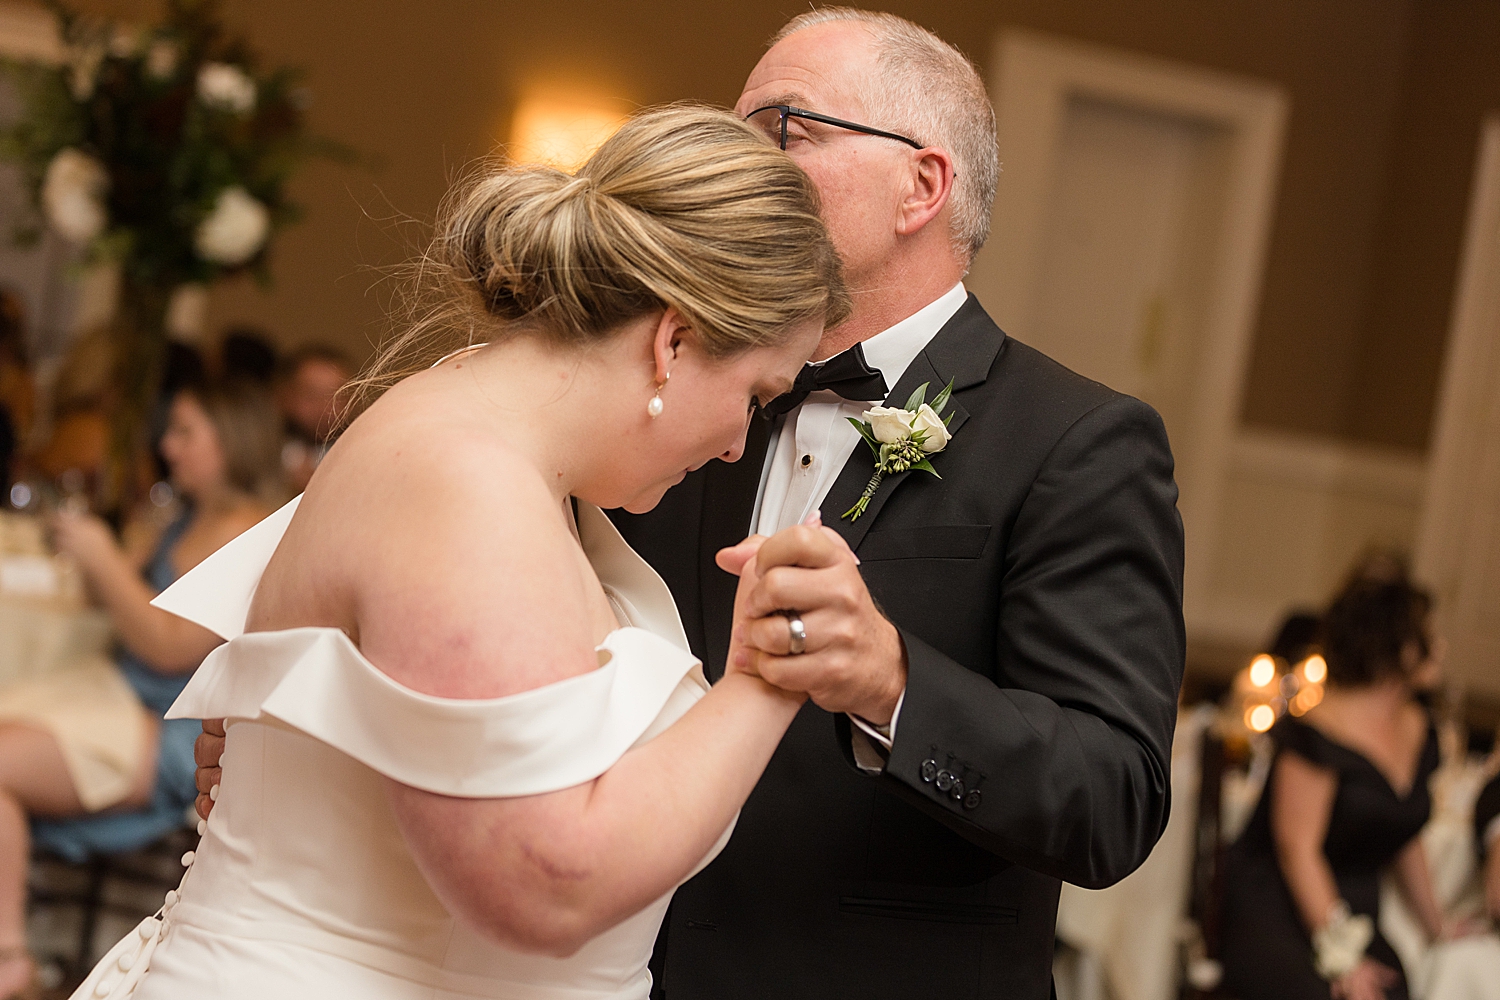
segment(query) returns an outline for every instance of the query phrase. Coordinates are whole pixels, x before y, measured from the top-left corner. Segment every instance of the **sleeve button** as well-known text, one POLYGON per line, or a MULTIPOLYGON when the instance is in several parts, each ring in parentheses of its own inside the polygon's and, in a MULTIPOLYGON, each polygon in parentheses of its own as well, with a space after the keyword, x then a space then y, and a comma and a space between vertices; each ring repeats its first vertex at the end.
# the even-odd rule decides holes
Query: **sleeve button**
POLYGON ((953 788, 956 778, 950 771, 944 769, 937 772, 935 783, 937 788, 940 792, 947 793, 953 788))
POLYGON ((965 809, 970 810, 977 808, 980 804, 982 800, 982 795, 979 789, 972 789, 963 797, 962 804, 965 809))
POLYGON ((955 778, 949 791, 950 797, 956 802, 963 800, 965 789, 964 784, 961 779, 955 778))
POLYGON ((921 780, 925 783, 932 783, 936 776, 938 768, 935 760, 931 759, 927 759, 921 763, 919 773, 921 780))

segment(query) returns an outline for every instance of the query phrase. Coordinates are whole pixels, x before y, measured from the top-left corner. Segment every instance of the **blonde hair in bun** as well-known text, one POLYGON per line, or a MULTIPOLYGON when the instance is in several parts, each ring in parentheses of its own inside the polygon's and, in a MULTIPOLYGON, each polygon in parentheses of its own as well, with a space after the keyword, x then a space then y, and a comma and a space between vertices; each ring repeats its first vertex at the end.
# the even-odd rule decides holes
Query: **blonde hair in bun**
POLYGON ((488 165, 454 188, 446 199, 430 249, 413 267, 415 293, 408 327, 383 347, 369 370, 355 384, 365 399, 459 347, 524 334, 578 347, 606 337, 621 325, 669 305, 680 311, 709 355, 721 357, 780 342, 793 326, 814 317, 836 326, 850 312, 839 260, 820 217, 816 188, 790 159, 734 114, 704 106, 677 104, 644 111, 631 118, 573 175, 551 168, 488 165))

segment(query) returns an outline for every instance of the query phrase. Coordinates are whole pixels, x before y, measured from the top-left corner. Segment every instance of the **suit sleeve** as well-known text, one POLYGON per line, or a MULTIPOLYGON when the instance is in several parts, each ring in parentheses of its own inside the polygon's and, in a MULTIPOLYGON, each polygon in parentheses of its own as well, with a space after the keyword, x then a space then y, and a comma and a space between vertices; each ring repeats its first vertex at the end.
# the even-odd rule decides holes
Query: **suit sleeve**
POLYGON ((911 630, 901 629, 909 660, 908 687, 890 759, 880 781, 969 840, 1008 861, 1094 889, 1117 882, 1144 861, 1164 829, 1170 807, 1170 752, 1185 653, 1182 607, 1183 536, 1170 451, 1162 421, 1151 408, 1129 397, 1115 397, 1082 415, 1058 440, 1036 477, 1006 541, 996 644, 997 677, 993 680, 944 655, 911 630))

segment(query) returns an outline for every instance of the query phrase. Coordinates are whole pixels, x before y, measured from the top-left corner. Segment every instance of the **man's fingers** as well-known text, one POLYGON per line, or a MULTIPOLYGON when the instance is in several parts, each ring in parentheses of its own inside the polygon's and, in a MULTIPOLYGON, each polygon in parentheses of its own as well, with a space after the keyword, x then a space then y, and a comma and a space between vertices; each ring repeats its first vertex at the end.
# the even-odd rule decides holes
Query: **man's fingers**
POLYGON ((212 736, 223 737, 226 735, 225 724, 225 720, 221 718, 219 719, 206 719, 202 721, 202 728, 204 732, 212 736))
POLYGON ((775 566, 799 566, 807 568, 826 568, 851 557, 851 553, 841 537, 830 528, 798 525, 783 530, 767 539, 757 554, 757 570, 763 574, 775 566))
MULTIPOLYGON (((788 615, 772 614, 764 617, 747 620, 741 626, 740 641, 749 647, 780 657, 791 655, 791 639, 788 615)), ((803 655, 817 652, 836 642, 848 639, 845 624, 848 618, 824 612, 811 612, 798 615, 803 622, 806 638, 803 655)))
POLYGON ((857 599, 856 585, 861 586, 856 573, 846 573, 836 569, 812 570, 794 566, 776 566, 766 571, 747 596, 742 613, 745 618, 762 618, 787 608, 805 612, 821 608, 840 608, 847 611, 854 609, 857 599))
POLYGON ((196 766, 200 768, 212 768, 217 769, 225 746, 225 738, 221 735, 214 735, 206 731, 196 738, 194 746, 194 758, 196 766))
POLYGON ((204 796, 210 795, 212 788, 220 783, 222 773, 220 768, 215 767, 209 768, 200 767, 195 772, 195 789, 204 796))
POLYGON ((199 794, 195 801, 195 810, 202 820, 207 820, 214 804, 208 795, 204 794, 199 794))

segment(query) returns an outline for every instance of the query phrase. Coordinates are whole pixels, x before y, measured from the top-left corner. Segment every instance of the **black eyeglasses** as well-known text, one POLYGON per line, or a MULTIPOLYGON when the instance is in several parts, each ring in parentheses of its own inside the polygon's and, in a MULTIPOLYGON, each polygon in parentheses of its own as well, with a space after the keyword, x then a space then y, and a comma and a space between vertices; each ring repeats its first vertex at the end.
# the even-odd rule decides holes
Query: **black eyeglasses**
POLYGON ((787 123, 789 118, 796 117, 856 132, 899 141, 919 150, 926 148, 925 144, 905 136, 788 105, 767 105, 746 115, 746 121, 755 120, 757 124, 762 126, 783 151, 787 149, 787 123), (773 127, 766 112, 777 112, 777 123, 773 127))

